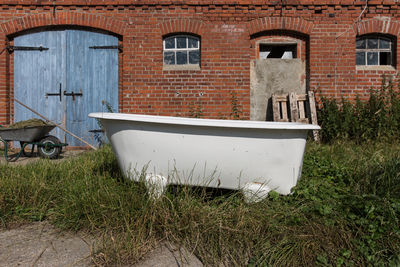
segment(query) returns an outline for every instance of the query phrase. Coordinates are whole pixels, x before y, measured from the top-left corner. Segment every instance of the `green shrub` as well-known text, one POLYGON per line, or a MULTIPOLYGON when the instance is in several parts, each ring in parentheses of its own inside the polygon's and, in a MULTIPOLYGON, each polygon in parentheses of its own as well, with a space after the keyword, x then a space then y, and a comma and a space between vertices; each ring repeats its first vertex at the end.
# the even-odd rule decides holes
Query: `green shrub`
POLYGON ((322 128, 321 133, 323 142, 331 142, 337 139, 346 139, 360 141, 382 139, 391 139, 399 137, 400 121, 400 97, 399 93, 400 85, 399 81, 396 87, 391 77, 388 80, 384 75, 382 78, 382 85, 380 89, 371 89, 368 101, 361 101, 359 97, 352 103, 343 97, 339 101, 334 98, 321 97, 322 104, 318 111, 318 120, 322 128))

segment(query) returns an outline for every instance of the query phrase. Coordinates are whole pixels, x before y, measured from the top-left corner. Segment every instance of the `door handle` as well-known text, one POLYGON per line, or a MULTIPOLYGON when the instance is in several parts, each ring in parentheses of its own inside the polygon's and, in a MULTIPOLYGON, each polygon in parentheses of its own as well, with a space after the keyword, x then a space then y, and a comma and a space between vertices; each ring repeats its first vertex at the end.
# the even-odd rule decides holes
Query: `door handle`
POLYGON ((73 91, 70 93, 66 93, 68 92, 64 91, 64 95, 67 96, 72 96, 72 100, 75 101, 75 96, 82 96, 83 94, 81 89, 80 92, 81 93, 76 93, 73 91))
POLYGON ((59 87, 59 93, 46 93, 46 98, 49 96, 59 96, 59 99, 61 103, 62 99, 61 86, 62 86, 60 82, 59 87))

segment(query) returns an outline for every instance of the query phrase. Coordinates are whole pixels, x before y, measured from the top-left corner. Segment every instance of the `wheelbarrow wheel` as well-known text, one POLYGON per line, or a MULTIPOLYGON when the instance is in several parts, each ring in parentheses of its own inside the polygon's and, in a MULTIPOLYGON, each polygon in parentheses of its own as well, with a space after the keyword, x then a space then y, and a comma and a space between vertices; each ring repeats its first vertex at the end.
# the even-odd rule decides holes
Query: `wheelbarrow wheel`
POLYGON ((60 140, 57 137, 50 135, 40 140, 40 145, 38 145, 38 152, 40 156, 40 157, 44 158, 53 159, 57 158, 61 152, 62 147, 57 145, 61 144, 60 140))

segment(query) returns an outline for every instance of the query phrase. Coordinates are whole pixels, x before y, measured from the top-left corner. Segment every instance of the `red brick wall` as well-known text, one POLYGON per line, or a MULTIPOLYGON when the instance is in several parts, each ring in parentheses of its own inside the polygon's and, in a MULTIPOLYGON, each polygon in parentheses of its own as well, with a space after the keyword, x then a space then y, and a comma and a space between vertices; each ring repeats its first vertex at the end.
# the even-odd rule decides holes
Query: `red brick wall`
POLYGON ((250 60, 255 59, 257 54, 257 41, 262 39, 279 40, 290 38, 298 40, 299 57, 306 61, 308 90, 318 90, 321 95, 336 97, 346 96, 353 98, 358 94, 366 97, 371 87, 380 87, 382 73, 396 74, 399 67, 398 53, 395 67, 383 67, 361 68, 355 66, 355 36, 371 33, 388 34, 396 39, 397 52, 400 48, 398 41, 400 27, 400 7, 396 1, 382 1, 370 0, 365 9, 365 1, 331 0, 288 0, 284 1, 238 0, 160 0, 156 1, 144 0, 139 1, 125 0, 71 0, 57 1, 35 0, 2 0, 0 7, 0 123, 8 123, 12 118, 12 108, 10 101, 13 91, 13 56, 3 49, 15 34, 34 28, 55 25, 77 25, 102 29, 119 35, 123 51, 120 55, 120 76, 119 91, 121 112, 187 116, 192 108, 201 108, 204 117, 218 118, 227 117, 231 111, 230 92, 235 92, 243 109, 243 117, 248 119, 250 107, 250 60), (201 38, 201 70, 163 70, 162 37, 172 33, 193 33, 201 38))

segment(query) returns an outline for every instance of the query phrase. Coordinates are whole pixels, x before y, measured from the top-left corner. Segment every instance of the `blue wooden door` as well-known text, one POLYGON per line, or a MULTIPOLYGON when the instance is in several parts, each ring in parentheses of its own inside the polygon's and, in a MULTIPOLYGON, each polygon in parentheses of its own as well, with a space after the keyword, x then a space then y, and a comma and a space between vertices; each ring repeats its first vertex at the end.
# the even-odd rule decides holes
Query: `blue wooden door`
MULTIPOLYGON (((105 110, 104 103, 110 104, 114 110, 118 110, 118 49, 114 49, 118 44, 118 39, 113 36, 101 33, 86 31, 68 29, 56 31, 48 31, 28 34, 15 38, 13 45, 27 47, 45 47, 49 50, 15 51, 14 62, 15 98, 23 102, 54 121, 60 124, 78 136, 93 144, 96 143, 90 130, 100 129, 97 121, 87 117, 88 113, 105 110), (60 92, 62 96, 56 95, 48 95, 60 92)), ((54 134, 72 146, 81 146, 85 144, 60 130, 56 130, 54 134)), ((32 113, 15 103, 15 121, 36 117, 32 113)))

